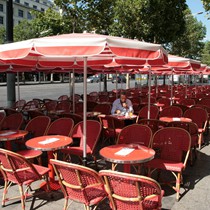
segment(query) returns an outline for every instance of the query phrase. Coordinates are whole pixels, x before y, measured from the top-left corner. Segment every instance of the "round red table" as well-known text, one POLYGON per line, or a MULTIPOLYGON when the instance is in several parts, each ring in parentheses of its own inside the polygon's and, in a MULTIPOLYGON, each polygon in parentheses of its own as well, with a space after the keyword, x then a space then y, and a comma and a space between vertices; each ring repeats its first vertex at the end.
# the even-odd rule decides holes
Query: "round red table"
POLYGON ((140 145, 136 144, 119 144, 117 145, 113 145, 105 147, 100 150, 100 154, 105 160, 113 163, 117 163, 124 164, 124 171, 126 172, 130 172, 130 166, 131 164, 142 163, 148 162, 154 158, 155 152, 153 149, 140 145))
POLYGON ((50 181, 50 188, 53 190, 57 190, 60 188, 58 183, 55 180, 54 171, 52 165, 51 165, 49 160, 54 158, 53 153, 55 151, 63 148, 67 146, 72 143, 72 138, 70 137, 58 135, 50 135, 48 136, 42 136, 34 138, 31 139, 26 142, 26 146, 31 149, 45 151, 47 151, 48 157, 48 166, 50 169, 49 175, 50 181))
POLYGON ((137 118, 137 115, 134 114, 126 116, 124 115, 119 115, 116 114, 112 115, 112 116, 118 119, 123 121, 124 120, 133 120, 137 118))
POLYGON ((25 137, 28 133, 28 131, 22 130, 1 130, 0 133, 0 141, 6 142, 5 143, 5 148, 8 150, 12 151, 11 142, 11 141, 21 139, 25 137))
POLYGON ((178 118, 180 117, 160 117, 159 119, 160 121, 169 122, 181 121, 182 122, 192 122, 192 119, 183 117, 178 118))

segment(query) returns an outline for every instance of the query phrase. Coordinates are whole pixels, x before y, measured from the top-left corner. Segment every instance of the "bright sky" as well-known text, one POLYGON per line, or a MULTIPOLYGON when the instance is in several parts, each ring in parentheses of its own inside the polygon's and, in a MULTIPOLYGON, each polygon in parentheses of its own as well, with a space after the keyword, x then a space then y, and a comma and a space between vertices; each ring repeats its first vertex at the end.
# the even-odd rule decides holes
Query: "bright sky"
POLYGON ((202 0, 186 0, 186 2, 189 7, 191 11, 194 16, 195 17, 200 21, 206 26, 206 30, 207 30, 205 41, 206 40, 210 41, 210 19, 208 20, 206 16, 206 13, 203 7, 203 5, 201 1, 202 0), (196 14, 200 12, 203 12, 203 14, 196 14))

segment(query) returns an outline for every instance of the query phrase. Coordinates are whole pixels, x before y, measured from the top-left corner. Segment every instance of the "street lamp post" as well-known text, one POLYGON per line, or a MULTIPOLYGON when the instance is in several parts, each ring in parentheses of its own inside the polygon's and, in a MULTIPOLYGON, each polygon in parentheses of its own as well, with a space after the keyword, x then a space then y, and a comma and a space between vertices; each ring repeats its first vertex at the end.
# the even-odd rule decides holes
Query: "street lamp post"
MULTIPOLYGON (((13 0, 7 0, 6 3, 6 43, 10 43, 13 42, 13 0)), ((15 74, 13 73, 8 72, 7 75, 7 106, 10 107, 14 104, 16 99, 15 90, 15 74)))

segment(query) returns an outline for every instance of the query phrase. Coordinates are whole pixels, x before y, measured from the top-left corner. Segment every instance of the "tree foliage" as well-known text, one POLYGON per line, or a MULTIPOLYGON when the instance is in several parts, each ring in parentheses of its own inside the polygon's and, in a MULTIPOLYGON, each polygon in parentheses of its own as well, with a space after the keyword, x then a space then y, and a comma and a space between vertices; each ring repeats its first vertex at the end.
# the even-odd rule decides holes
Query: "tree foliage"
POLYGON ((115 0, 86 0, 85 2, 84 0, 86 7, 86 25, 86 30, 91 31, 95 31, 96 33, 105 34, 110 34, 111 32, 111 25, 113 24, 114 18, 114 14, 115 0))
POLYGON ((62 16, 57 12, 51 8, 50 8, 44 12, 32 12, 33 16, 37 17, 29 21, 25 20, 21 21, 19 24, 14 27, 14 41, 18 41, 41 37, 44 36, 56 35, 62 33, 63 33, 63 25, 62 16))
POLYGON ((150 42, 161 43, 167 43, 176 40, 177 37, 184 32, 185 27, 185 23, 183 11, 187 8, 185 0, 128 0, 116 0, 115 14, 114 31, 115 35, 122 35, 129 38, 135 38, 146 41, 150 42))
POLYGON ((202 50, 204 46, 203 38, 204 40, 206 33, 206 27, 194 17, 193 16, 189 9, 188 8, 185 12, 186 25, 186 29, 184 33, 185 34, 180 35, 176 41, 172 42, 170 48, 169 46, 169 51, 173 54, 191 58, 195 59, 199 59, 201 56, 202 50))
POLYGON ((67 33, 76 33, 81 32, 84 30, 85 26, 85 14, 86 16, 85 9, 85 5, 83 0, 55 0, 54 3, 61 9, 62 13, 63 22, 65 30, 63 30, 67 33))
POLYGON ((202 52, 201 59, 202 63, 207 64, 209 67, 210 65, 210 41, 208 41, 207 43, 206 41, 204 48, 202 52))
POLYGON ((206 11, 210 11, 210 0, 202 0, 204 7, 206 11))
POLYGON ((4 26, 1 26, 0 29, 0 44, 3 44, 5 41, 6 35, 6 31, 4 26))

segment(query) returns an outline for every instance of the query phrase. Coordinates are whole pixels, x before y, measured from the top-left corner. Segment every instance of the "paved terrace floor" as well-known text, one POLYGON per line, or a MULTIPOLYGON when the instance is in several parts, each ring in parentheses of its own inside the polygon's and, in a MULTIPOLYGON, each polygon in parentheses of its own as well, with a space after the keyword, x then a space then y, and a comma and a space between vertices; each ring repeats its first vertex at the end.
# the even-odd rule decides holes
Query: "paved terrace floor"
MULTIPOLYGON (((165 194, 162 203, 162 209, 167 210, 171 209, 172 210, 206 210, 210 209, 210 149, 210 145, 208 145, 209 136, 206 136, 205 139, 206 144, 198 153, 197 159, 193 167, 188 164, 188 165, 184 173, 184 184, 181 188, 181 192, 182 196, 179 202, 176 202, 176 196, 175 191, 168 187, 164 186, 161 187, 165 190, 165 194)), ((44 193, 34 198, 27 199, 26 204, 26 210, 59 210, 63 208, 64 201, 62 191, 56 191, 58 192, 44 193)), ((16 209, 17 210, 21 209, 21 203, 18 201, 9 201, 3 209, 6 210, 16 209)), ((108 200, 106 200, 97 207, 97 210, 106 210, 110 209, 108 204, 108 200)), ((77 210, 84 209, 82 205, 73 201, 69 209, 73 210, 77 210)), ((17 186, 12 186, 9 192, 12 195, 19 195, 17 186)), ((0 199, 2 199, 3 187, 3 182, 1 179, 0 184, 0 199)), ((39 185, 38 181, 35 186, 39 185)), ((109 164, 106 166, 109 167, 109 164)))

